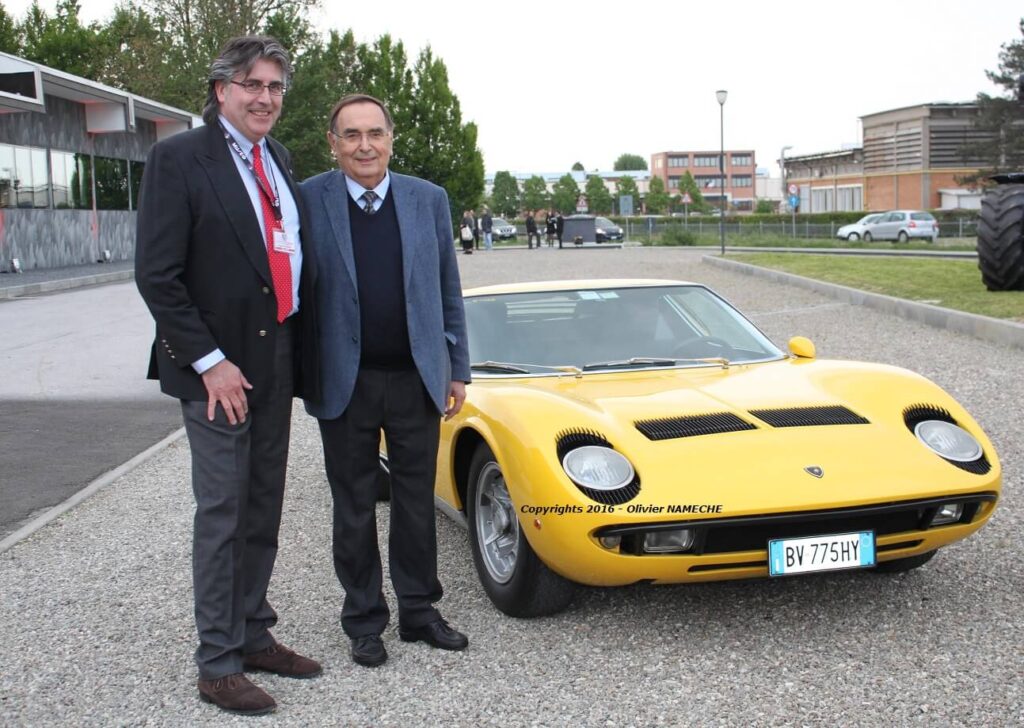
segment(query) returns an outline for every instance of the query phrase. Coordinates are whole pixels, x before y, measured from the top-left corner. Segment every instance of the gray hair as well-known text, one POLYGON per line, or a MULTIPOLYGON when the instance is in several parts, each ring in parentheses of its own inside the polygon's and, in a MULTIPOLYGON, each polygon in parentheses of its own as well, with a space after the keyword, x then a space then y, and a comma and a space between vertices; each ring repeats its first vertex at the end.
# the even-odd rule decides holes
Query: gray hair
POLYGON ((289 86, 292 69, 288 52, 276 39, 268 36, 244 36, 231 39, 222 48, 217 58, 211 63, 208 79, 208 93, 202 113, 202 117, 207 126, 216 123, 220 108, 216 90, 216 82, 229 83, 237 74, 247 74, 258 60, 267 60, 277 63, 282 69, 284 86, 289 86))

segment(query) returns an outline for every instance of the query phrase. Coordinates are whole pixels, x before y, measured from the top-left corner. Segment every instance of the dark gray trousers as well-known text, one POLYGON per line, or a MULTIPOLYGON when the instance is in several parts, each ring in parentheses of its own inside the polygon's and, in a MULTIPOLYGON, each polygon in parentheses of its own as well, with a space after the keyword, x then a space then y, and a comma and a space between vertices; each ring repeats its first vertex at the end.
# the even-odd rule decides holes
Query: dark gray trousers
POLYGON ((382 589, 383 574, 377 538, 376 506, 380 432, 384 430, 391 482, 389 545, 390 576, 398 599, 400 627, 415 628, 441 618, 433 603, 441 599, 443 591, 436 572, 436 528, 433 493, 436 470, 440 417, 416 370, 394 371, 360 369, 351 402, 340 417, 332 420, 319 420, 327 474, 333 497, 333 551, 335 571, 346 594, 341 619, 343 629, 350 638, 382 632, 391 617, 382 589))
POLYGON ((201 679, 214 679, 242 671, 243 654, 264 649, 274 642, 268 630, 278 619, 266 596, 277 552, 286 470, 292 406, 292 361, 291 324, 288 320, 276 330, 274 389, 257 407, 251 404, 246 422, 231 426, 219 404, 213 422, 207 420, 207 401, 182 401, 183 416, 192 454, 193 489, 196 505, 193 536, 193 580, 196 624, 200 643, 195 655, 201 679))

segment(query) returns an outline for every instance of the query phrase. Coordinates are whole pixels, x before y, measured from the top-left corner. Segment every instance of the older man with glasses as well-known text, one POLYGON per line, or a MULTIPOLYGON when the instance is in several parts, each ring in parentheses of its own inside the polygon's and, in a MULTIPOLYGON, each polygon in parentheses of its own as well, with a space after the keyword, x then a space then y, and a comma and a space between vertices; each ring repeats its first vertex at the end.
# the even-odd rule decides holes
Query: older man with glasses
POLYGON ((398 599, 399 638, 449 650, 465 650, 469 640, 447 624, 433 604, 443 596, 436 565, 436 534, 433 493, 441 415, 451 418, 461 409, 470 372, 465 321, 448 198, 442 187, 389 171, 394 124, 384 102, 365 94, 342 97, 331 112, 327 140, 340 168, 303 181, 300 189, 310 211, 307 245, 320 273, 315 298, 319 327, 321 396, 305 398, 307 411, 319 420, 328 479, 334 502, 333 564, 346 595, 341 615, 342 628, 351 640, 351 657, 360 666, 380 666, 388 657, 381 637, 391 615, 382 590, 382 569, 377 538, 376 511, 380 432, 386 439, 391 488, 389 554, 390 574, 398 599))

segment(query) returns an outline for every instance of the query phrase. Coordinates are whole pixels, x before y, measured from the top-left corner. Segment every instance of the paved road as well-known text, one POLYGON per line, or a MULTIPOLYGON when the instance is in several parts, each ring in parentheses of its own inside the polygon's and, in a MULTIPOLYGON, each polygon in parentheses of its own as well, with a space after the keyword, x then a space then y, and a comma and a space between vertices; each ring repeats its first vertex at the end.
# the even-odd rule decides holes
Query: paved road
POLYGON ((171 399, 161 396, 155 383, 144 380, 154 325, 132 283, 123 283, 0 302, 0 468, 0 539, 34 514, 61 502, 101 474, 116 467, 180 427, 180 410, 171 399))
MULTIPOLYGON (((598 252, 504 251, 459 257, 467 285, 540 278, 626 276, 704 280, 747 312, 778 343, 798 333, 813 338, 822 357, 864 359, 908 366, 936 380, 961 400, 983 424, 999 449, 1005 474, 1004 499, 992 522, 969 542, 949 548, 921 570, 895 577, 853 573, 742 583, 584 590, 566 613, 542 620, 509 620, 491 606, 476 579, 465 533, 443 517, 439 519, 440 572, 447 592, 441 609, 472 641, 469 651, 454 655, 400 642, 391 628, 384 637, 392 659, 376 671, 353 666, 337 622, 340 598, 329 559, 329 499, 315 424, 297 409, 279 560, 270 596, 282 616, 278 637, 324 660, 327 672, 314 682, 257 677, 280 701, 273 725, 330 726, 970 725, 1007 726, 1024 723, 1024 634, 1021 489, 1024 467, 1019 408, 1024 399, 1024 353, 827 299, 820 295, 703 265, 694 250, 630 249, 598 252)), ((187 447, 180 441, 0 557, 0 725, 252 725, 252 720, 225 718, 195 698, 189 550, 191 510, 187 447)), ((386 524, 387 506, 381 505, 378 519, 386 524)))

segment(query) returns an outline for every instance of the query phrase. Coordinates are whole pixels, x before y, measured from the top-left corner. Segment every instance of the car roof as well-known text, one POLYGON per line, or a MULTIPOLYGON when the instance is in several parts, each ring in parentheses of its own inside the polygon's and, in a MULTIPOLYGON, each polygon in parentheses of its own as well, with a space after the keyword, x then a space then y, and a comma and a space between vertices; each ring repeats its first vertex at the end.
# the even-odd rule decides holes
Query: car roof
POLYGON ((492 285, 464 290, 464 297, 472 297, 518 293, 604 289, 619 288, 636 288, 670 286, 689 286, 700 285, 691 282, 675 280, 649 279, 593 279, 589 280, 564 280, 528 282, 492 285))

